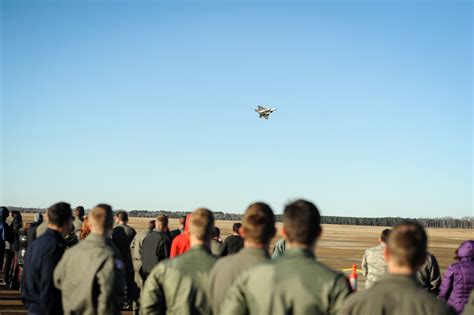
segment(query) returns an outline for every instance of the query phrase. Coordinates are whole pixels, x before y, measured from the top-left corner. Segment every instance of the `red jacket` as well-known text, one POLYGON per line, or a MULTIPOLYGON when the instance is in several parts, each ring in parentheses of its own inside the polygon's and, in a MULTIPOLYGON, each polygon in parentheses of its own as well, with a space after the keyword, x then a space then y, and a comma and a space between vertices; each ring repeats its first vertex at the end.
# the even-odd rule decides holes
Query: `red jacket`
POLYGON ((181 255, 186 252, 190 249, 189 230, 189 226, 190 214, 186 215, 186 220, 184 226, 184 232, 181 234, 175 237, 172 243, 170 253, 170 258, 181 255))

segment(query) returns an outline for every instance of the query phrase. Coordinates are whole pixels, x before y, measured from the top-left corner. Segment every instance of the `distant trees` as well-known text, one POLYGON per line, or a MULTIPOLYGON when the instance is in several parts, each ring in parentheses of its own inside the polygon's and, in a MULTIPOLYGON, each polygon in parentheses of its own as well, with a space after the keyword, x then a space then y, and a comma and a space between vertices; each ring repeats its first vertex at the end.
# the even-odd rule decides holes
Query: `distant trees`
MULTIPOLYGON (((380 217, 376 218, 366 217, 355 217, 333 216, 322 216, 322 224, 350 225, 375 226, 393 226, 409 218, 395 217, 380 217)), ((453 228, 474 229, 474 217, 464 217, 459 219, 450 217, 445 217, 441 218, 418 218, 416 220, 426 227, 433 228, 453 228)), ((181 216, 185 216, 188 212, 180 211, 173 211, 159 210, 155 211, 143 210, 132 210, 128 212, 130 217, 155 217, 161 214, 166 215, 171 218, 177 218, 181 216)), ((219 212, 214 212, 214 216, 216 220, 223 220, 240 221, 242 216, 241 214, 219 212)), ((47 209, 33 208, 8 207, 10 211, 16 210, 22 213, 28 213, 43 212, 47 209)), ((280 214, 275 216, 278 223, 282 221, 282 215, 280 214)))

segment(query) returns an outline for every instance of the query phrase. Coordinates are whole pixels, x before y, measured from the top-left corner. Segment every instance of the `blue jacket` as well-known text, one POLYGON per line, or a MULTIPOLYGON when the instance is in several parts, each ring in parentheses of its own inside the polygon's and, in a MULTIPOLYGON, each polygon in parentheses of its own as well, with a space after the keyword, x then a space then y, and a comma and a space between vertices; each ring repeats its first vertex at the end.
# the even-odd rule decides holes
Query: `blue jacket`
POLYGON ((9 214, 8 210, 4 207, 2 207, 0 213, 0 250, 5 249, 5 242, 8 241, 9 235, 9 227, 7 223, 6 222, 6 218, 9 214))
POLYGON ((66 242, 60 233, 50 229, 30 244, 27 251, 25 259, 24 268, 22 299, 29 312, 42 314, 46 315, 63 314, 61 298, 61 292, 55 288, 53 281, 53 271, 65 252, 66 246, 66 242))

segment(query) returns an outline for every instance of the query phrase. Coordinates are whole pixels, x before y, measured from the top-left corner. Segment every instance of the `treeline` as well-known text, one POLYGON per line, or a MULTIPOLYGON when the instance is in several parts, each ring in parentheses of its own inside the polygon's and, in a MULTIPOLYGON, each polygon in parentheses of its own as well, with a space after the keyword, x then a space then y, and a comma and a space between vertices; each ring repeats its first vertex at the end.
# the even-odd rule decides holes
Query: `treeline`
MULTIPOLYGON (((380 217, 376 218, 368 217, 355 217, 333 216, 322 216, 322 224, 350 225, 373 226, 393 226, 403 221, 409 218, 395 217, 380 217)), ((445 217, 441 218, 417 218, 416 220, 426 227, 433 228, 453 228, 474 229, 474 217, 465 217, 460 219, 449 217, 445 217)), ((143 210, 132 210, 128 212, 130 217, 155 217, 158 215, 166 215, 170 218, 178 218, 187 214, 189 212, 179 211, 171 211, 159 210, 155 211, 143 210)), ((214 212, 214 216, 216 220, 221 220, 240 221, 243 215, 241 214, 218 212, 214 212)), ((22 213, 27 213, 44 212, 46 209, 34 208, 8 207, 10 211, 18 211, 22 213)), ((282 215, 280 214, 275 216, 278 223, 282 221, 282 215)))

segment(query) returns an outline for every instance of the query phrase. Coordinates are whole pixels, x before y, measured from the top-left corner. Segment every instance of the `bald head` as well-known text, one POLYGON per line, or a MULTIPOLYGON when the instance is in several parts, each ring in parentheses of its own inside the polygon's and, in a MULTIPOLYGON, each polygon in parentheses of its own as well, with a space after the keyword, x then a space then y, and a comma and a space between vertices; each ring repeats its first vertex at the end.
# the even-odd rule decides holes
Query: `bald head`
POLYGON ((91 210, 88 217, 89 221, 90 228, 92 233, 96 234, 105 235, 109 233, 112 229, 114 220, 113 215, 112 206, 105 204, 99 204, 91 210))

